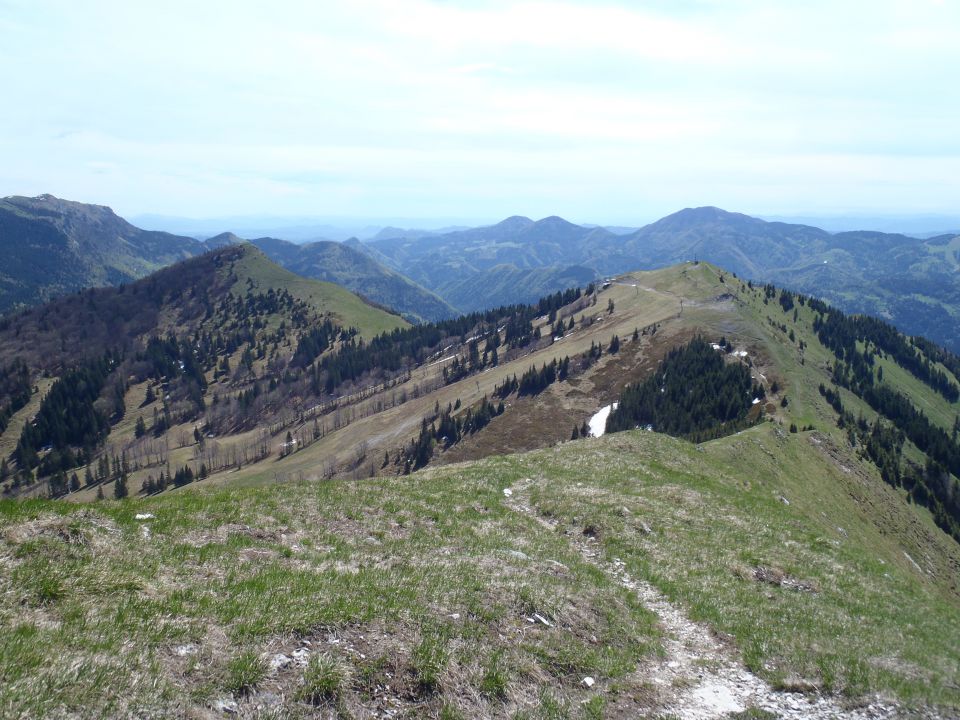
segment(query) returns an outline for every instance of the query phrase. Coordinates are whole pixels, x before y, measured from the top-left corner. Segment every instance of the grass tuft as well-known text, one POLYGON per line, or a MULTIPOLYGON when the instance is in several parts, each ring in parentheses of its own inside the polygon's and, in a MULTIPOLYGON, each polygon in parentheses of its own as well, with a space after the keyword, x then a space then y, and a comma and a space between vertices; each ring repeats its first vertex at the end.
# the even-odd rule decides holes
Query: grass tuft
POLYGON ((328 655, 315 655, 309 661, 303 673, 303 682, 297 694, 298 699, 315 705, 338 700, 347 680, 347 672, 343 665, 334 658, 328 655))
POLYGON ((423 693, 432 693, 439 689, 442 675, 446 668, 449 655, 447 632, 437 629, 426 629, 423 633, 420 641, 411 655, 411 666, 419 688, 423 693))
POLYGON ((260 682, 266 677, 267 671, 266 663, 255 653, 248 651, 234 658, 227 664, 224 685, 224 689, 237 696, 247 695, 253 691, 260 682))

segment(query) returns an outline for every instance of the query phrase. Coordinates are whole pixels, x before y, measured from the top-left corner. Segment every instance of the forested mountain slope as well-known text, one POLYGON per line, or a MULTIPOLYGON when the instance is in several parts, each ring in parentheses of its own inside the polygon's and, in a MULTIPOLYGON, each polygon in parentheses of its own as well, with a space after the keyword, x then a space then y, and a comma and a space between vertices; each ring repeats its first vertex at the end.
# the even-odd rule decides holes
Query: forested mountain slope
MULTIPOLYGON (((879 322, 844 315, 815 300, 744 281, 707 263, 690 263, 544 298, 538 303, 360 339, 280 293, 273 312, 259 253, 225 262, 217 277, 235 278, 228 304, 211 304, 214 327, 254 333, 228 353, 172 311, 166 327, 190 342, 159 339, 105 359, 102 372, 123 363, 125 383, 93 400, 94 411, 121 397, 124 408, 76 488, 22 483, 13 495, 66 492, 65 500, 3 503, 0 557, 9 566, 0 617, 20 617, 16 631, 3 634, 1 702, 21 714, 47 715, 82 707, 103 715, 217 713, 306 715, 395 713, 417 716, 728 717, 739 710, 760 717, 952 717, 958 710, 960 544, 955 540, 958 358, 879 322), (582 438, 598 410, 616 402, 603 438, 582 438), (119 482, 130 498, 113 502, 119 482)), ((22 372, 10 364, 0 388, 20 389, 22 372)), ((58 450, 39 447, 37 470, 58 450)))
POLYGON ((105 207, 61 200, 50 195, 42 195, 36 198, 8 197, 0 201, 0 312, 21 306, 34 305, 63 294, 83 288, 118 284, 136 279, 164 266, 196 254, 202 250, 202 245, 194 239, 158 232, 145 231, 131 225, 105 207))

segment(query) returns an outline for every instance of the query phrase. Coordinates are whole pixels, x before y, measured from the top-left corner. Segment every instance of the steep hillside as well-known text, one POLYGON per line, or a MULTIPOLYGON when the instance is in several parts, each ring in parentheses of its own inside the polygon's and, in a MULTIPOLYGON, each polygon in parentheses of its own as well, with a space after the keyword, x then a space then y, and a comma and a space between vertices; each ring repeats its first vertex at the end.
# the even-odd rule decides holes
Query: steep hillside
MULTIPOLYGON (((166 465, 196 470, 235 447, 233 461, 173 491, 135 500, 78 505, 60 500, 0 504, 0 559, 5 566, 0 616, 17 627, 2 636, 0 703, 22 715, 47 715, 85 709, 101 714, 380 715, 456 717, 954 717, 959 709, 960 545, 940 528, 930 499, 945 475, 922 475, 936 449, 912 423, 884 444, 900 418, 876 400, 886 391, 902 393, 955 445, 957 357, 798 296, 748 284, 704 262, 629 275, 595 291, 544 298, 533 311, 513 308, 438 328, 415 327, 365 345, 339 344, 306 365, 321 381, 374 353, 383 365, 337 399, 275 421, 259 440, 269 456, 236 459, 245 431, 170 443, 166 465), (681 438, 642 428, 572 441, 603 406, 625 399, 624 387, 662 382, 665 402, 684 403, 674 371, 691 373, 690 389, 709 393, 709 382, 749 383, 749 394, 717 403, 716 418, 739 417, 714 439, 692 442, 683 423, 661 426, 681 438), (416 354, 414 365, 393 364, 394 352, 416 354)), ((280 387, 299 365, 254 364, 264 391, 272 372, 280 387)), ((131 429, 120 425, 110 434, 128 461, 134 460, 131 429)), ((161 467, 146 462, 129 473, 130 494, 161 467)), ((108 477, 67 497, 89 501, 115 482, 108 477)), ((228 388, 208 375, 219 408, 242 384, 228 388)), ((188 431, 215 419, 210 412, 181 426, 188 431)), ((146 386, 129 386, 138 403, 146 386)))
POLYGON ((491 303, 490 298, 496 298, 497 304, 532 304, 541 297, 569 287, 585 287, 597 279, 596 270, 582 266, 519 268, 512 264, 494 266, 463 277, 452 277, 449 281, 441 283, 436 292, 465 313, 486 309, 491 303))
MULTIPOLYGON (((0 199, 0 313, 37 304, 84 288, 113 286, 139 279, 160 268, 213 249, 246 242, 232 233, 223 233, 201 242, 192 238, 138 229, 113 213, 110 208, 62 200, 47 194, 35 198, 11 197, 0 199)), ((262 238, 252 241, 275 262, 304 277, 336 283, 379 304, 397 310, 415 322, 455 317, 456 311, 439 297, 346 244, 324 241, 300 245, 272 238, 262 238)))
POLYGON ((180 335, 192 334, 203 328, 222 332, 226 328, 215 326, 210 308, 231 299, 284 291, 304 306, 304 311, 333 318, 337 325, 356 328, 366 337, 407 325, 402 319, 373 306, 339 286, 301 277, 276 265, 251 244, 224 247, 160 270, 146 278, 119 288, 88 289, 0 320, 0 363, 24 358, 32 367, 54 372, 83 358, 102 355, 105 351, 135 347, 146 337, 171 332, 180 335))
POLYGON ((347 243, 329 242, 313 242, 300 245, 272 238, 260 238, 250 241, 275 262, 301 276, 336 283, 379 304, 396 310, 412 321, 435 321, 453 317, 458 314, 451 305, 434 294, 347 243))
POLYGON ((0 313, 21 306, 35 305, 57 296, 83 288, 117 284, 134 280, 162 267, 201 252, 204 247, 196 240, 160 232, 145 231, 131 225, 105 207, 61 200, 50 195, 42 195, 36 198, 10 197, 0 199, 0 279, 0 313))
MULTIPOLYGON (((256 248, 249 244, 222 248, 174 265, 126 287, 88 290, 3 319, 0 327, 0 447, 7 449, 0 470, 6 493, 31 494, 40 491, 55 495, 79 489, 81 475, 87 488, 116 469, 114 495, 124 496, 130 471, 144 467, 156 469, 166 464, 170 447, 200 436, 196 423, 201 416, 210 433, 253 431, 299 409, 301 385, 293 387, 294 375, 286 372, 281 403, 275 379, 269 388, 259 384, 256 376, 268 367, 285 367, 307 349, 316 354, 410 326, 405 321, 374 306, 336 285, 303 278, 273 264, 256 248), (33 394, 46 389, 38 404, 33 394), (56 378, 51 385, 41 378, 56 378)), ((262 429, 244 440, 242 462, 266 456, 262 429)))

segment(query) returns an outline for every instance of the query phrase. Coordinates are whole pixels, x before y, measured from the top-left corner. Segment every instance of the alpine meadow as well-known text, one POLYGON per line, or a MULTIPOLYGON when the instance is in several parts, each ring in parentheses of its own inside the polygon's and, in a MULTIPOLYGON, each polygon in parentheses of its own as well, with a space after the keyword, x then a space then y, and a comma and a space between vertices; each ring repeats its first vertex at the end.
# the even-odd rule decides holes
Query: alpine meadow
POLYGON ((960 717, 960 169, 957 142, 960 10, 951 3, 660 3, 363 1, 143 5, 0 2, 0 57, 9 71, 0 126, 0 534, 0 718, 372 719, 941 720, 960 717))

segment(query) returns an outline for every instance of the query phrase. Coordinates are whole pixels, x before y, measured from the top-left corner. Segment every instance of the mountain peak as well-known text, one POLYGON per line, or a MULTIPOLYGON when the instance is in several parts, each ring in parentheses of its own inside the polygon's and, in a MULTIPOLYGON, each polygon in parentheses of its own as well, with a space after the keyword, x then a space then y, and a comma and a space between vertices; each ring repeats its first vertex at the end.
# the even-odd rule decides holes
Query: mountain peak
POLYGON ((667 216, 664 220, 671 219, 680 219, 695 222, 699 222, 723 220, 746 219, 748 216, 737 213, 730 212, 714 206, 703 206, 694 208, 686 208, 667 216))
POLYGON ((34 197, 20 196, 10 196, 3 198, 5 202, 24 210, 55 212, 66 215, 81 215, 87 217, 101 216, 112 217, 117 217, 113 210, 108 206, 84 203, 63 199, 49 193, 45 193, 34 197))
POLYGON ((234 234, 233 232, 227 231, 207 239, 204 244, 210 248, 218 248, 233 245, 243 244, 247 241, 234 234))
POLYGON ((524 230, 536 224, 534 221, 527 217, 514 215, 516 216, 511 216, 495 224, 493 227, 500 229, 514 231, 524 230))
POLYGON ((566 229, 572 227, 579 227, 559 216, 553 215, 541 219, 533 223, 538 227, 546 229, 554 229, 559 228, 566 229))

